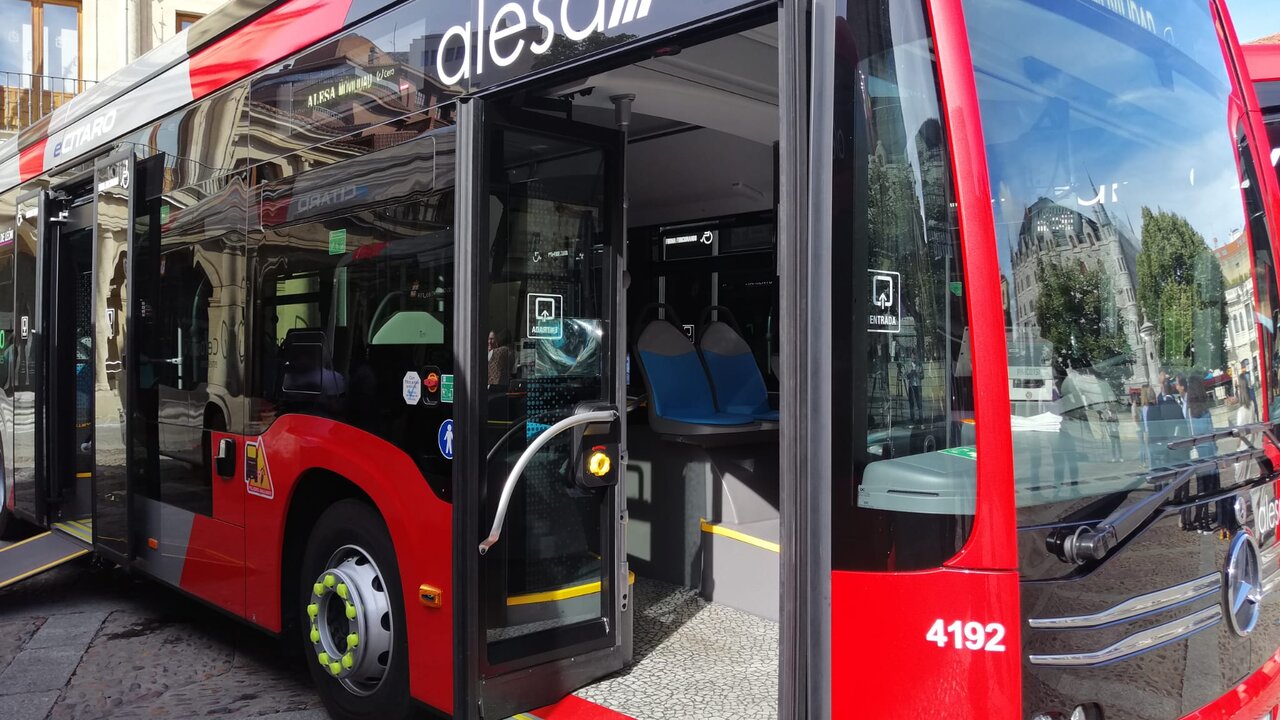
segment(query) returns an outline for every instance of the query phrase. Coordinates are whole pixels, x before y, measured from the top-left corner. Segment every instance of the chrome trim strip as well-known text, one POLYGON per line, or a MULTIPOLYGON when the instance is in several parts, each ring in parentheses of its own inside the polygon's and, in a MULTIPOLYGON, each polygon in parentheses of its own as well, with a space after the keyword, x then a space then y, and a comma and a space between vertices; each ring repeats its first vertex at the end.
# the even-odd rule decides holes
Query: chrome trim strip
POLYGON ((1273 543, 1271 547, 1259 553, 1259 558, 1260 564, 1265 565, 1276 561, 1277 557, 1280 556, 1280 541, 1273 543))
POLYGON ((1268 595, 1280 585, 1280 567, 1262 579, 1261 593, 1264 598, 1268 595))
POLYGON ((1221 573, 1215 572, 1209 575, 1182 584, 1129 599, 1110 608, 1088 615, 1048 618, 1032 618, 1028 620, 1029 627, 1041 629, 1067 629, 1095 627, 1127 619, 1173 606, 1215 592, 1221 588, 1221 573))
POLYGON ((1222 618, 1221 605, 1213 605, 1184 618, 1151 628, 1128 637, 1102 650, 1088 652, 1046 655, 1030 655, 1028 659, 1031 664, 1046 666, 1069 667, 1095 666, 1132 656, 1166 643, 1185 638, 1220 622, 1222 618))

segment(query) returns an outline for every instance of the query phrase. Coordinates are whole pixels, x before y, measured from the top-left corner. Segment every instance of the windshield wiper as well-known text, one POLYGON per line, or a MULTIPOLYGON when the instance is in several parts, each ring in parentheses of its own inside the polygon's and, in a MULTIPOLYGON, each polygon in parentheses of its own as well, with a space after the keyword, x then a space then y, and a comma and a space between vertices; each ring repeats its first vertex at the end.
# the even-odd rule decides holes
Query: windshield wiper
POLYGON ((1166 444, 1169 449, 1179 449, 1222 439, 1237 438, 1250 446, 1246 449, 1146 474, 1146 481, 1152 485, 1163 485, 1148 498, 1127 506, 1123 505, 1092 527, 1085 525, 1052 533, 1046 538, 1046 548, 1064 562, 1079 564, 1103 559, 1113 549, 1146 523, 1153 511, 1163 505, 1202 471, 1212 466, 1227 467, 1242 461, 1247 462, 1256 460, 1267 465, 1266 474, 1273 472, 1264 450, 1254 445, 1248 437, 1258 431, 1280 449, 1280 441, 1275 432, 1277 422, 1244 425, 1180 439, 1166 444))

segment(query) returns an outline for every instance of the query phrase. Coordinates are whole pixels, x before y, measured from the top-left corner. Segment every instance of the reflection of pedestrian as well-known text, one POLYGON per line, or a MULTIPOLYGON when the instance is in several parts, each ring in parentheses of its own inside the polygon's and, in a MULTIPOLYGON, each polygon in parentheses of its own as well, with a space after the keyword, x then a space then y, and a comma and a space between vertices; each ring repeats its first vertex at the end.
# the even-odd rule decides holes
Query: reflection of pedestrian
POLYGON ((1065 485, 1065 480, 1069 478, 1072 486, 1078 484, 1079 473, 1075 439, 1071 428, 1074 422, 1063 409, 1063 396, 1059 389, 1055 387, 1052 396, 1052 402, 1055 412, 1062 416, 1053 453, 1055 488, 1062 489, 1065 485))
POLYGON ((1251 417, 1250 422, 1258 422, 1258 417, 1256 399, 1256 391, 1251 370, 1250 361, 1249 357, 1241 360, 1240 385, 1243 392, 1239 394, 1248 396, 1249 406, 1251 409, 1251 417))
POLYGON ((1117 415, 1112 407, 1108 406, 1104 412, 1104 418, 1111 449, 1111 462, 1118 463, 1122 462, 1120 439, 1119 420, 1117 415))
POLYGON ((1151 468, 1160 468, 1175 464, 1184 460, 1182 455, 1188 451, 1168 449, 1168 443, 1179 437, 1178 429, 1185 426, 1185 420, 1181 404, 1173 391, 1172 382, 1165 373, 1161 373, 1161 384, 1155 393, 1155 402, 1147 411, 1151 461, 1151 468))
POLYGON ((1140 441, 1140 458, 1144 467, 1149 468, 1154 467, 1153 460, 1152 442, 1150 422, 1156 402, 1156 394, 1150 386, 1144 386, 1139 396, 1138 416, 1138 429, 1140 441))
POLYGON ((489 386, 498 386, 505 385, 510 381, 513 362, 513 354, 510 344, 510 335, 507 330, 503 329, 494 332, 490 332, 488 338, 488 358, 487 381, 489 386))
POLYGON ((923 422, 923 416, 921 390, 922 366, 913 351, 909 356, 906 372, 906 380, 910 419, 913 422, 923 422))
MULTIPOLYGON (((1256 412, 1251 397, 1244 387, 1245 379, 1238 376, 1235 380, 1235 395, 1238 405, 1234 422, 1237 427, 1251 424, 1256 412)), ((1235 462, 1235 483, 1239 484, 1245 481, 1249 463, 1235 462)), ((1237 447, 1238 452, 1249 449, 1250 445, 1242 434, 1237 447)))
MULTIPOLYGON (((1180 379, 1179 391, 1183 396, 1183 403, 1189 431, 1188 437, 1202 438, 1213 433, 1215 429, 1209 407, 1208 394, 1204 386, 1203 380, 1198 374, 1185 379, 1180 379)), ((1203 460, 1216 455, 1216 444, 1211 440, 1198 440, 1194 446, 1197 458, 1203 460)))

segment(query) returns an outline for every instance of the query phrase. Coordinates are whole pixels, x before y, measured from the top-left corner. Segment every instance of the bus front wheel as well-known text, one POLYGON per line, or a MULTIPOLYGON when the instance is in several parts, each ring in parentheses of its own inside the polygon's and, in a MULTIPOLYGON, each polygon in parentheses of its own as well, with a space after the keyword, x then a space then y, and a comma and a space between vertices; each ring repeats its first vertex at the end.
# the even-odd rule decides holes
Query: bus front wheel
POLYGON ((330 716, 344 720, 396 719, 408 717, 411 709, 408 678, 408 652, 401 587, 393 544, 381 518, 369 504, 356 500, 343 500, 326 509, 316 522, 302 559, 300 592, 302 641, 306 663, 330 716))

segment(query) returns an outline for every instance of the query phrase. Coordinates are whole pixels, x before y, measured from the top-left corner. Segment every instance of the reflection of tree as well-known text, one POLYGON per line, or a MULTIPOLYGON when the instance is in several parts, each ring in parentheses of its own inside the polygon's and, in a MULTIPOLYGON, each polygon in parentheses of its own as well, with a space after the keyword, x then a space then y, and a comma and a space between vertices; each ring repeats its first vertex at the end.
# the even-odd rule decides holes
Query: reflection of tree
POLYGON ((920 201, 912 168, 909 164, 887 162, 880 158, 872 158, 868 173, 868 215, 871 267, 901 271, 903 287, 901 293, 902 313, 914 319, 917 330, 914 339, 920 358, 927 358, 926 339, 935 338, 940 330, 940 308, 945 306, 946 285, 938 280, 941 273, 940 260, 929 256, 923 234, 920 210, 920 201))
POLYGON ((607 35, 600 33, 594 33, 580 41, 575 41, 557 33, 545 54, 539 56, 532 66, 534 70, 545 68, 620 44, 634 40, 637 36, 633 34, 623 33, 615 35, 607 35))
POLYGON ((1142 212, 1142 248, 1137 257, 1138 301, 1145 315, 1157 328, 1157 354, 1163 364, 1173 367, 1215 368, 1222 365, 1226 322, 1225 283, 1221 268, 1202 237, 1186 219, 1176 214, 1143 207, 1142 212))
POLYGON ((1081 264, 1075 267, 1044 261, 1038 263, 1036 271, 1039 295, 1036 307, 1036 319, 1043 337, 1052 344, 1055 374, 1061 376, 1069 369, 1088 372, 1105 379, 1118 394, 1130 372, 1133 354, 1114 306, 1114 295, 1108 279, 1101 270, 1081 264))

